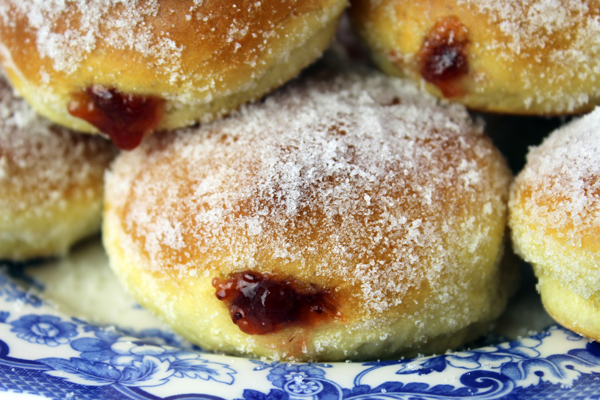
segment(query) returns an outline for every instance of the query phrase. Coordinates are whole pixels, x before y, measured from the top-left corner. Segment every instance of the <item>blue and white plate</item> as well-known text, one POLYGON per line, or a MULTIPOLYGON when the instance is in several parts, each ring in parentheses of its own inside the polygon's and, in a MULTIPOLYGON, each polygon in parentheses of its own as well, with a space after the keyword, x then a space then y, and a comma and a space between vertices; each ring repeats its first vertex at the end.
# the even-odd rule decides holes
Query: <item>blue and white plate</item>
POLYGON ((381 362, 302 364, 256 360, 205 353, 170 332, 143 310, 121 289, 106 267, 106 260, 99 243, 95 240, 74 252, 72 256, 61 261, 23 267, 6 264, 0 274, 0 398, 31 399, 47 398, 58 399, 243 399, 247 400, 338 399, 431 399, 462 398, 481 399, 506 398, 600 398, 600 345, 554 325, 534 335, 523 334, 551 322, 539 304, 530 278, 526 279, 526 290, 520 293, 500 322, 495 334, 487 338, 488 342, 500 337, 520 335, 524 338, 469 350, 422 358, 381 362))

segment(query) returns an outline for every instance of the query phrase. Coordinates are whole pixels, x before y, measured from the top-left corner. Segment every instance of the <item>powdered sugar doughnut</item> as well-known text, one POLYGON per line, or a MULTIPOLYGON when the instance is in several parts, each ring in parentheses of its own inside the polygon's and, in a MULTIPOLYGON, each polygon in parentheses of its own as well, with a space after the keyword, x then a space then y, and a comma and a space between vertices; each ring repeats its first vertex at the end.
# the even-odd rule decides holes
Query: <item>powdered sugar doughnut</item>
POLYGON ((351 15, 358 31, 371 48, 375 61, 386 73, 405 75, 422 82, 429 91, 440 97, 445 97, 477 110, 519 114, 550 115, 577 113, 590 110, 600 102, 600 0, 567 1, 545 0, 516 1, 508 0, 433 0, 419 1, 397 0, 357 0, 352 3, 351 15))
POLYGON ((198 121, 207 121, 227 113, 244 102, 257 98, 295 76, 300 70, 316 59, 327 46, 335 31, 338 18, 348 0, 300 0, 292 2, 276 0, 241 2, 233 0, 151 0, 111 1, 7 0, 0 2, 0 59, 12 82, 37 111, 58 123, 80 131, 106 133, 121 148, 130 149, 136 146, 143 136, 155 129, 166 129, 190 125, 198 121))
POLYGON ((538 147, 530 151, 525 168, 517 178, 511 192, 510 209, 510 224, 515 248, 521 256, 532 264, 538 279, 543 302, 547 310, 558 322, 583 335, 600 341, 600 108, 591 113, 555 131, 538 147))
POLYGON ((18 260, 64 254, 74 242, 99 231, 102 211, 103 174, 116 152, 110 142, 98 137, 82 136, 57 126, 38 116, 24 100, 15 96, 6 80, 0 74, 0 259, 18 260))
POLYGON ((154 135, 133 152, 120 155, 107 178, 104 241, 112 267, 140 301, 188 339, 207 349, 275 358, 299 360, 372 359, 446 350, 482 334, 502 311, 515 282, 510 268, 503 264, 507 194, 511 176, 502 157, 461 106, 444 107, 403 81, 378 75, 367 76, 349 75, 290 87, 220 122, 168 135, 154 135))

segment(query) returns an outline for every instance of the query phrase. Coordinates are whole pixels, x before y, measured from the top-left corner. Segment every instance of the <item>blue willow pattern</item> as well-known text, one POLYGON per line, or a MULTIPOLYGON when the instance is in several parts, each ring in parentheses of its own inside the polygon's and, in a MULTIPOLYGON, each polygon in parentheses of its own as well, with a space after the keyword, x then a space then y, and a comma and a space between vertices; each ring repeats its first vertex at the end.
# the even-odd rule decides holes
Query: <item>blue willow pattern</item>
POLYGON ((550 398, 569 394, 596 393, 600 388, 600 345, 582 338, 563 328, 555 327, 531 337, 472 350, 416 359, 358 363, 323 364, 270 362, 222 356, 204 352, 169 332, 153 329, 136 332, 95 326, 79 319, 60 315, 31 292, 23 289, 4 273, 0 273, 0 391, 31 394, 49 398, 108 399, 204 399, 277 400, 310 399, 334 400, 351 399, 428 399, 461 398, 482 399, 550 398), (568 349, 556 350, 555 343, 568 344, 568 349))

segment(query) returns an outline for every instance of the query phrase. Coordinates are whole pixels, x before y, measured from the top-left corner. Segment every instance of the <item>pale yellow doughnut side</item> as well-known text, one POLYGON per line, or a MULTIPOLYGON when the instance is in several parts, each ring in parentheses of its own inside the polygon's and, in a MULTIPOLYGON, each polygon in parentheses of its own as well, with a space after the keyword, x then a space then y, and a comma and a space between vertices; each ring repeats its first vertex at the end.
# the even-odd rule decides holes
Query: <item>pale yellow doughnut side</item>
POLYGON ((529 2, 482 2, 451 0, 410 1, 406 0, 359 0, 352 3, 351 14, 357 31, 371 49, 373 58, 383 71, 392 75, 407 76, 423 85, 429 91, 439 97, 445 97, 437 86, 422 79, 419 52, 429 32, 437 22, 449 18, 457 18, 468 31, 468 43, 466 50, 469 72, 457 82, 463 93, 449 99, 477 110, 503 113, 541 115, 554 115, 580 113, 591 109, 600 102, 600 70, 598 63, 600 47, 596 39, 600 33, 598 0, 571 3, 563 0, 563 8, 576 14, 582 21, 563 25, 556 21, 576 19, 558 12, 556 7, 549 9, 551 2, 540 0, 529 2), (586 8, 584 17, 578 14, 580 8, 586 8), (548 23, 546 28, 540 21, 543 16, 548 23))

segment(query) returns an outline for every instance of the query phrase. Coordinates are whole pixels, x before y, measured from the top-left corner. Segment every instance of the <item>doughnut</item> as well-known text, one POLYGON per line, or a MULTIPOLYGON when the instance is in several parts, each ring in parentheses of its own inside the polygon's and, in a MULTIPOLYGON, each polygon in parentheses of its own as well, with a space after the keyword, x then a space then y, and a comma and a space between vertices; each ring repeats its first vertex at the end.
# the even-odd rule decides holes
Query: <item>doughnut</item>
POLYGON ((502 156, 460 105, 442 106, 409 83, 376 73, 322 74, 288 87, 258 104, 245 107, 230 117, 199 128, 151 136, 132 152, 121 153, 107 174, 103 239, 112 268, 141 304, 159 316, 177 332, 207 350, 288 360, 365 360, 444 351, 482 335, 501 312, 515 284, 514 268, 505 253, 508 188, 512 177, 502 156))
POLYGON ((385 73, 410 77, 438 97, 461 103, 474 110, 490 112, 532 115, 563 115, 591 111, 600 100, 600 0, 565 1, 545 0, 516 1, 508 0, 353 0, 350 12, 356 30, 370 48, 373 60, 385 73))
POLYGON ((16 96, 4 76, 0 72, 0 259, 17 261, 65 254, 71 245, 83 238, 100 231, 103 197, 103 173, 116 154, 115 148, 107 141, 99 137, 80 135, 58 126, 37 115, 23 99, 16 96))
POLYGON ((299 0, 292 2, 273 0, 246 2, 231 0, 137 0, 122 2, 95 1, 91 2, 67 1, 6 0, 0 3, 0 60, 13 84, 39 113, 64 126, 83 132, 101 132, 109 136, 120 149, 132 149, 147 135, 157 129, 170 129, 212 120, 229 112, 243 103, 257 98, 295 76, 299 71, 317 58, 330 42, 347 0, 299 0))
POLYGON ((592 112, 561 127, 550 134, 541 145, 530 150, 525 167, 518 175, 511 190, 509 206, 510 212, 509 222, 516 252, 532 265, 539 282, 538 286, 544 306, 550 315, 562 325, 584 336, 600 341, 600 107, 592 112))

